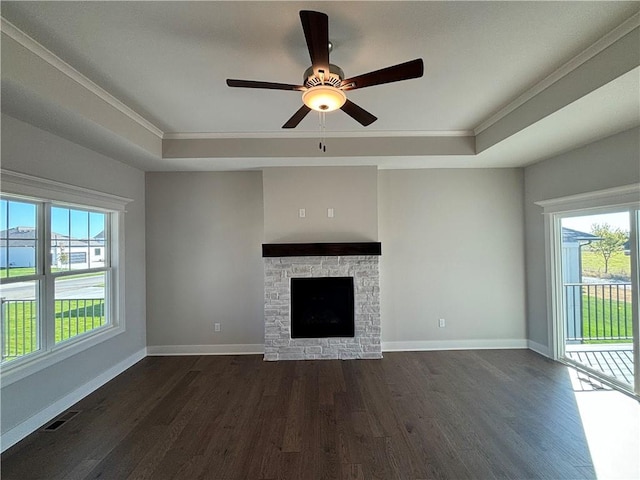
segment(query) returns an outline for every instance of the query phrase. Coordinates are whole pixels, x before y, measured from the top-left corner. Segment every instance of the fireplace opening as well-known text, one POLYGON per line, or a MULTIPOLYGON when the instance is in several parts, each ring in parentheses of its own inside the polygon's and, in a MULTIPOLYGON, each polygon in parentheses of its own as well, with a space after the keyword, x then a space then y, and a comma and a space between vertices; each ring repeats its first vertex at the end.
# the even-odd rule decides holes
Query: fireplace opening
POLYGON ((315 277, 311 278, 291 278, 291 338, 354 337, 354 288, 353 277, 315 277))

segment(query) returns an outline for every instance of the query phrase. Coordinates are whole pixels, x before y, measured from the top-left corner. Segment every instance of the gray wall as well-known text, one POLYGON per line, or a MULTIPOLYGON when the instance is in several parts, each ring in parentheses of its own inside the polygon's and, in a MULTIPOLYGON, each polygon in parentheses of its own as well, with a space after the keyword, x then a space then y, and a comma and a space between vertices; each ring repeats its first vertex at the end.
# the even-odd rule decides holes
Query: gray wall
POLYGON ((145 347, 146 343, 145 264, 145 219, 144 174, 140 171, 7 116, 2 115, 2 168, 134 199, 127 207, 125 218, 126 331, 98 345, 40 371, 28 377, 2 388, 2 429, 3 433, 31 417, 145 347))
MULTIPOLYGON (((314 227, 300 232, 300 241, 331 241, 315 231, 326 220, 326 207, 336 207, 336 219, 342 211, 350 213, 353 229, 346 225, 329 233, 332 241, 355 241, 354 232, 368 230, 365 240, 375 240, 379 223, 382 246, 381 277, 382 341, 392 342, 425 342, 417 347, 483 346, 525 344, 523 204, 522 169, 377 171, 367 167, 363 169, 269 169, 264 172, 265 217, 264 230, 271 229, 273 242, 278 237, 275 224, 290 225, 287 240, 296 228, 298 208, 306 208, 314 227), (303 188, 291 178, 309 180, 319 177, 324 188, 303 188), (354 178, 361 174, 360 187, 350 192, 347 184, 358 185, 354 178), (346 210, 351 197, 359 205, 357 210, 346 210), (448 321, 444 330, 436 325, 441 316, 448 321), (286 189, 287 200, 275 193, 286 189)), ((148 346, 248 345, 263 344, 263 268, 261 252, 263 233, 263 179, 260 172, 214 172, 206 173, 147 173, 147 203, 148 346), (223 324, 220 334, 213 331, 215 321, 223 324)))
POLYGON ((525 343, 523 220, 522 213, 523 185, 521 169, 447 169, 441 170, 388 170, 379 172, 379 221, 383 255, 381 261, 381 298, 383 342, 420 342, 427 347, 471 345, 488 345, 495 340, 525 343), (446 328, 438 328, 438 318, 446 319, 446 328))
POLYGON ((264 199, 264 243, 378 241, 377 190, 377 167, 310 167, 268 168, 263 171, 264 199), (327 212, 328 208, 334 208, 334 218, 328 218, 327 212), (303 207, 306 211, 305 218, 299 218, 299 211, 303 207))
POLYGON ((547 160, 524 168, 525 190, 525 218, 527 310, 528 339, 545 347, 549 348, 549 335, 546 296, 545 248, 544 227, 542 209, 533 202, 625 185, 640 182, 640 129, 632 129, 547 160))
POLYGON ((263 232, 262 181, 261 172, 243 172, 203 173, 146 173, 147 220, 148 346, 185 345, 264 344, 263 306, 263 267, 261 253, 263 232), (214 323, 221 323, 221 332, 214 333, 214 323))

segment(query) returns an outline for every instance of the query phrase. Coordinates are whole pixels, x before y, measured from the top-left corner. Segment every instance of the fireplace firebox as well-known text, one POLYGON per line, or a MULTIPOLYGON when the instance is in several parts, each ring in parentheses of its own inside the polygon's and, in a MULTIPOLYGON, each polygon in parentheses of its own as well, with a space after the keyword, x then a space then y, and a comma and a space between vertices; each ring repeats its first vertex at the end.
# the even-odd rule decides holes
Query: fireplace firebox
POLYGON ((354 337, 354 284, 353 277, 314 277, 310 278, 291 278, 291 338, 318 338, 341 337, 354 337))

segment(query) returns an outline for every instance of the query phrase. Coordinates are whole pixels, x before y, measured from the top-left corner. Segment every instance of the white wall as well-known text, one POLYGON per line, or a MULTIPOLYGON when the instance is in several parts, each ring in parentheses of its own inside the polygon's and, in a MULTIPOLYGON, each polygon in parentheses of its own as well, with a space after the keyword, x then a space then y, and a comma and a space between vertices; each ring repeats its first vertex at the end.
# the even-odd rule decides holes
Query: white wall
POLYGON ((146 343, 145 302, 145 219, 144 174, 140 171, 10 117, 2 115, 2 168, 134 199, 127 207, 125 218, 126 331, 98 345, 2 388, 2 434, 24 425, 52 407, 84 387, 130 358, 143 355, 146 343))
POLYGON ((453 170, 387 170, 379 172, 379 221, 382 246, 381 270, 382 348, 524 347, 525 343, 525 317, 523 227, 523 182, 521 169, 457 169, 453 170), (445 318, 446 328, 438 328, 438 318, 445 318))
POLYGON ((146 180, 147 203, 147 308, 148 344, 152 353, 190 352, 189 346, 209 345, 208 349, 194 348, 198 352, 225 352, 212 346, 226 344, 250 346, 234 348, 230 351, 254 351, 261 348, 264 340, 263 308, 264 302, 263 284, 264 278, 261 247, 263 235, 262 180, 260 172, 147 173, 146 180), (214 323, 221 323, 221 332, 214 332, 214 323), (182 346, 173 349, 164 346, 182 346))
POLYGON ((321 242, 357 242, 378 241, 377 189, 377 167, 292 167, 290 168, 268 168, 263 171, 264 205, 264 233, 265 243, 321 242), (334 208, 334 217, 329 219, 327 213, 328 208, 334 208), (299 211, 303 207, 306 211, 305 218, 299 218, 299 211))
POLYGON ((525 186, 525 221, 527 292, 527 311, 528 339, 545 348, 549 348, 549 336, 546 295, 545 250, 544 227, 542 209, 533 202, 576 194, 590 192, 640 182, 640 129, 632 129, 525 168, 524 172, 525 186))

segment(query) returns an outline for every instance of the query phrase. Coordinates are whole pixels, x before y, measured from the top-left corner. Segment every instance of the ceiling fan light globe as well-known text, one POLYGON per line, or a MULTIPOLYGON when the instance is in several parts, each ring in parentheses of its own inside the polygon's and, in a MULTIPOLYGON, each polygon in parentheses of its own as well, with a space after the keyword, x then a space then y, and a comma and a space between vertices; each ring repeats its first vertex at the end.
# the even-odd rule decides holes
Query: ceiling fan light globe
POLYGON ((334 87, 326 85, 321 85, 312 87, 302 93, 302 99, 304 104, 311 109, 320 112, 330 112, 341 108, 345 103, 347 99, 343 91, 334 87))

